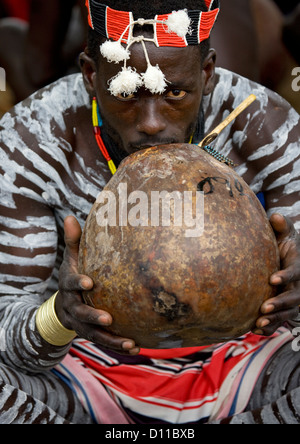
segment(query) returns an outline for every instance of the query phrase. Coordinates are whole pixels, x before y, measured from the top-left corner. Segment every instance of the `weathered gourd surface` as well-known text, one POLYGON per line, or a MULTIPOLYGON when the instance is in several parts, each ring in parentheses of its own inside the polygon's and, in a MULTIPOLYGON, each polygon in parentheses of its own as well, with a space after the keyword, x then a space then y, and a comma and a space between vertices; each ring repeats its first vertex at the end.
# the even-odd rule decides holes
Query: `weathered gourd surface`
POLYGON ((113 316, 114 322, 109 331, 121 336, 133 339, 143 348, 168 348, 198 346, 227 341, 251 330, 260 313, 260 305, 275 294, 269 283, 269 277, 279 268, 279 256, 276 240, 264 210, 257 198, 239 175, 194 145, 179 144, 155 147, 139 152, 125 159, 92 208, 84 229, 80 248, 79 271, 91 277, 95 284, 94 290, 84 294, 85 301, 94 307, 106 310, 113 316), (171 192, 177 198, 176 203, 164 197, 165 207, 171 211, 170 226, 163 226, 161 216, 158 223, 157 191, 171 192), (204 215, 199 198, 197 207, 196 196, 204 195, 204 215), (194 196, 190 201, 183 197, 194 196))

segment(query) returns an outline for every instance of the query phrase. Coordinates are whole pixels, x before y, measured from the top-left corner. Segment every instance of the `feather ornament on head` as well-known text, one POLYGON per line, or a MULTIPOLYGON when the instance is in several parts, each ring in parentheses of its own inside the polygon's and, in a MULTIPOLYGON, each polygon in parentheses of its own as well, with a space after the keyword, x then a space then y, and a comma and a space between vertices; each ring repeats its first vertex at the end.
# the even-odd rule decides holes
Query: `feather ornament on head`
POLYGON ((171 32, 175 33, 180 37, 184 38, 187 34, 191 33, 191 20, 187 13, 187 10, 181 10, 177 11, 173 11, 169 16, 167 20, 166 21, 166 25, 168 29, 168 32, 171 33, 171 32))
POLYGON ((117 64, 130 58, 130 53, 127 48, 123 47, 120 42, 107 41, 100 46, 100 51, 103 57, 105 58, 111 63, 113 62, 117 64))
POLYGON ((123 67, 121 72, 119 73, 113 78, 109 82, 109 90, 112 95, 116 96, 120 95, 129 96, 137 92, 138 88, 142 86, 143 82, 142 78, 136 71, 136 70, 130 67, 123 67))
POLYGON ((167 84, 165 77, 165 76, 157 64, 156 66, 149 65, 145 73, 142 74, 143 83, 146 89, 147 89, 153 94, 162 94, 166 90, 167 84))

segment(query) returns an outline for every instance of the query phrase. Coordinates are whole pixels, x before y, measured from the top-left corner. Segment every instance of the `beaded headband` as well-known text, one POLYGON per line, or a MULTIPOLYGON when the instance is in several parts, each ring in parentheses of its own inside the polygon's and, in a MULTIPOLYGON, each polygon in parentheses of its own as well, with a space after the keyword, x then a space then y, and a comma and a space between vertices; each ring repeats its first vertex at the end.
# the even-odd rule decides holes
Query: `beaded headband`
POLYGON ((109 81, 109 90, 113 96, 124 95, 133 95, 142 85, 155 94, 162 94, 167 86, 165 77, 158 65, 154 67, 150 62, 145 42, 152 42, 158 47, 186 47, 190 45, 198 45, 209 37, 219 12, 219 0, 204 0, 209 11, 189 10, 174 11, 170 14, 156 15, 154 19, 134 19, 133 12, 117 11, 95 0, 86 0, 89 26, 107 40, 100 48, 101 54, 111 63, 117 63, 124 62, 124 66, 121 72, 109 81), (137 73, 135 69, 127 66, 127 61, 130 57, 130 47, 135 43, 142 43, 148 67, 145 73, 141 75, 137 73), (147 38, 142 35, 134 37, 133 30, 135 25, 153 25, 154 38, 147 38))

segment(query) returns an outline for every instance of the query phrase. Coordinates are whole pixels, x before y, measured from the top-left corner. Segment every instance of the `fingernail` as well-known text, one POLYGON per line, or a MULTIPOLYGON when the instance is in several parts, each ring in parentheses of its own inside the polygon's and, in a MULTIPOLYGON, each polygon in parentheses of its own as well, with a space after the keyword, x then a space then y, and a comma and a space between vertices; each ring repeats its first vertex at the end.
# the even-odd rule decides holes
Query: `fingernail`
POLYGON ((122 346, 123 350, 127 351, 133 349, 135 346, 134 342, 130 341, 126 341, 124 342, 123 342, 122 346))
POLYGON ((259 321, 259 325, 262 329, 263 328, 270 324, 270 321, 267 319, 263 319, 260 323, 259 321))
POLYGON ((254 334, 257 335, 261 336, 262 335, 264 334, 262 330, 260 329, 256 329, 255 331, 254 329, 254 334))
POLYGON ((264 304, 262 307, 262 312, 265 313, 269 313, 274 311, 275 310, 275 306, 272 304, 264 304))
POLYGON ((136 347, 132 349, 130 351, 129 349, 129 354, 132 355, 138 355, 140 352, 140 348, 136 347))
POLYGON ((270 280, 271 284, 274 285, 278 285, 282 284, 283 281, 281 277, 279 276, 272 276, 270 280))
POLYGON ((80 282, 81 287, 84 289, 86 289, 90 287, 90 280, 85 278, 86 279, 82 279, 80 282))
POLYGON ((105 315, 101 315, 100 317, 99 315, 99 322, 103 325, 109 325, 111 324, 111 320, 110 317, 109 317, 105 315))

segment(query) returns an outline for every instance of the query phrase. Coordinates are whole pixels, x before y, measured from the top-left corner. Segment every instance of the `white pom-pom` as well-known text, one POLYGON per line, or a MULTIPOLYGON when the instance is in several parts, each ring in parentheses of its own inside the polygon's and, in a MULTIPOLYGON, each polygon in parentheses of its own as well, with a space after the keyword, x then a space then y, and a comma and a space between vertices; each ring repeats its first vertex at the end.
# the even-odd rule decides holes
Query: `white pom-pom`
POLYGON ((170 33, 173 32, 177 34, 180 37, 184 38, 190 32, 191 20, 188 15, 186 11, 187 10, 180 10, 178 11, 173 11, 173 13, 169 15, 168 19, 166 22, 168 29, 170 33))
POLYGON ((143 82, 141 77, 135 70, 130 67, 127 68, 123 67, 122 71, 109 82, 109 90, 112 95, 117 96, 121 94, 128 95, 132 95, 142 86, 143 82))
POLYGON ((117 64, 118 63, 129 59, 130 57, 130 53, 127 48, 124 48, 119 41, 107 41, 100 46, 100 51, 103 57, 107 59, 109 63, 113 62, 117 64))
POLYGON ((166 80, 164 75, 157 64, 156 67, 149 65, 146 71, 142 76, 144 83, 145 87, 153 94, 162 94, 165 90, 167 86, 166 80))

